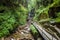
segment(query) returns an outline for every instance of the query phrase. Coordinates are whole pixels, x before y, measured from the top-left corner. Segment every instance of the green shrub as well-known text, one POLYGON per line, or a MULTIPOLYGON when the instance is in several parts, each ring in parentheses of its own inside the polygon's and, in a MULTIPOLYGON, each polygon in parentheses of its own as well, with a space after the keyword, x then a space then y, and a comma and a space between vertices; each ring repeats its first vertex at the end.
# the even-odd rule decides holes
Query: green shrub
MULTIPOLYGON (((0 37, 6 36, 6 35, 9 35, 11 31, 13 30, 14 28, 18 27, 19 25, 21 25, 21 24, 24 25, 26 23, 26 18, 27 18, 27 9, 25 8, 24 7, 22 8, 22 6, 17 7, 16 9, 12 9, 10 8, 9 7, 8 8, 6 7, 6 9, 2 9, 2 10, 5 10, 2 12, 0 11, 0 37)), ((0 10, 1 10, 1 9, 0 10)))

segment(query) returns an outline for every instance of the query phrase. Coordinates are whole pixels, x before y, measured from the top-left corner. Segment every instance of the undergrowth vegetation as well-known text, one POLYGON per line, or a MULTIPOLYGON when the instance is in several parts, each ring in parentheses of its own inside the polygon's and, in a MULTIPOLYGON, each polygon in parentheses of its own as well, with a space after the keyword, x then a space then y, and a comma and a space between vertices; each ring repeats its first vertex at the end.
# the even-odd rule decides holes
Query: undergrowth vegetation
POLYGON ((13 0, 8 1, 10 0, 1 0, 0 5, 0 37, 2 37, 10 34, 11 31, 15 29, 14 28, 18 27, 20 25, 24 25, 26 22, 27 14, 28 12, 26 8, 20 4, 17 3, 17 1, 13 0), (7 4, 7 2, 8 2, 8 3, 7 4))
MULTIPOLYGON (((60 0, 0 0, 0 37, 2 37, 8 35, 9 35, 12 30, 20 25, 25 25, 26 23, 26 21, 28 17, 28 13, 33 9, 34 9, 34 14, 35 14, 34 18, 31 20, 39 22, 44 22, 46 21, 44 20, 49 21, 53 19, 57 22, 60 22, 60 10, 59 12, 60 8, 60 0)), ((37 33, 36 29, 32 26, 34 25, 31 25, 31 29, 34 34, 37 33)), ((33 11, 31 12, 32 14, 33 12, 33 11)))

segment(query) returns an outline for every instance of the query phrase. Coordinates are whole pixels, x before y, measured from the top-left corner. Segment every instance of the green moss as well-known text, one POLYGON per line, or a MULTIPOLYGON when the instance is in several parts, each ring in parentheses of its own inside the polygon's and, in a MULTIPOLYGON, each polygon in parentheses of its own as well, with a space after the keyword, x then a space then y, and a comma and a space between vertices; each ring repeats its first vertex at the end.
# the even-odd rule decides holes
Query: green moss
POLYGON ((36 29, 32 24, 30 27, 30 28, 33 34, 33 35, 37 36, 38 35, 38 31, 36 29))

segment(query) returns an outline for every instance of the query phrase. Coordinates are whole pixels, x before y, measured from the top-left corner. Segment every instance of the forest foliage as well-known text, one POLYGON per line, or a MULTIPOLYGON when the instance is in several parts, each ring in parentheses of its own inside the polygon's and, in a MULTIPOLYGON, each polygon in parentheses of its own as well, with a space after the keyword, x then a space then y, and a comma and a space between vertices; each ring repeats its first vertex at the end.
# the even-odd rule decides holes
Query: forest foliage
MULTIPOLYGON (((0 37, 3 37, 3 36, 10 34, 11 31, 15 28, 18 27, 19 25, 24 25, 25 24, 28 16, 28 12, 30 12, 32 8, 33 9, 34 8, 35 9, 35 13, 34 14, 35 14, 34 18, 33 18, 34 21, 40 21, 41 19, 48 19, 49 20, 51 18, 51 19, 55 19, 56 22, 59 22, 60 21, 60 12, 56 10, 55 8, 58 8, 59 7, 60 8, 60 0, 0 0, 0 37), (50 14, 54 14, 49 12, 53 12, 51 11, 53 9, 55 10, 54 13, 56 14, 51 17, 51 15, 50 14), (54 18, 55 16, 56 15, 58 17, 54 18), (42 17, 42 16, 44 16, 42 17), (56 12, 55 11, 56 11, 56 12), (50 13, 50 14, 49 13, 50 13)), ((34 29, 34 33, 37 31, 34 28, 31 27, 32 29, 31 30, 34 29)))
POLYGON ((59 10, 58 8, 60 7, 60 0, 37 0, 36 2, 38 3, 36 3, 38 5, 36 6, 36 10, 35 10, 35 17, 34 17, 34 20, 36 20, 36 21, 40 21, 41 19, 48 19, 48 18, 52 18, 53 16, 55 16, 55 15, 57 16, 56 18, 59 18, 60 16, 58 16, 59 15, 59 12, 57 12, 59 10), (51 11, 53 7, 53 10, 55 10, 55 11, 51 11), (52 12, 54 12, 53 14, 52 12), (42 17, 42 16, 44 16, 42 17), (50 17, 50 16, 52 16, 50 17), (50 9, 51 9, 51 10, 50 9), (51 11, 51 12, 50 11, 51 11), (50 12, 50 13, 49 13, 50 12))
POLYGON ((10 34, 13 29, 14 31, 14 28, 18 27, 20 25, 24 25, 26 23, 27 15, 28 11, 27 8, 22 5, 22 3, 19 3, 19 0, 0 0, 0 37, 6 36, 6 35, 10 34))

